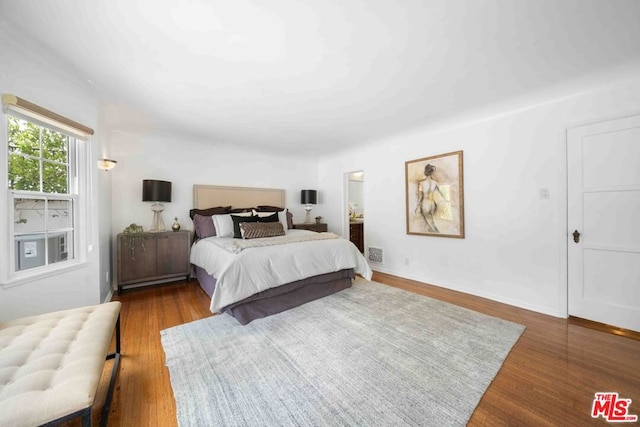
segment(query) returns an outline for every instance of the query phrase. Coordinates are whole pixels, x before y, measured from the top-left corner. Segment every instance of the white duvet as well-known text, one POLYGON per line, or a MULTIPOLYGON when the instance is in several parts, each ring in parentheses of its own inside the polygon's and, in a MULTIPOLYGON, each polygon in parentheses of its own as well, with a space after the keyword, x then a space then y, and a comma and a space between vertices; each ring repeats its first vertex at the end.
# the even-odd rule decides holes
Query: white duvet
MULTIPOLYGON (((264 290, 309 277, 350 268, 370 281, 372 272, 363 256, 352 242, 342 238, 308 241, 269 246, 247 248, 236 254, 229 252, 218 245, 222 240, 233 240, 233 238, 210 237, 197 242, 191 250, 190 261, 205 270, 217 280, 210 307, 212 312, 217 312, 224 307, 264 290)), ((287 230, 286 234, 292 236, 313 233, 305 230, 287 230)))

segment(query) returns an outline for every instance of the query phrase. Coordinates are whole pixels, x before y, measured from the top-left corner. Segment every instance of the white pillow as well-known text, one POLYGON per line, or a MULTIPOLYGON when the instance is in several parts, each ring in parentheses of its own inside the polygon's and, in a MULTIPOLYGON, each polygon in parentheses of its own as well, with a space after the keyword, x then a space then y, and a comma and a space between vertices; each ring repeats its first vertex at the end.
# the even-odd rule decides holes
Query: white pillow
POLYGON ((242 212, 240 213, 229 214, 219 215, 214 215, 213 218, 214 226, 216 230, 216 237, 234 237, 234 226, 232 216, 248 217, 252 216, 252 212, 242 212))
POLYGON ((214 226, 216 230, 216 237, 233 237, 234 234, 233 229, 233 221, 230 214, 225 214, 223 215, 214 215, 213 220, 214 226))

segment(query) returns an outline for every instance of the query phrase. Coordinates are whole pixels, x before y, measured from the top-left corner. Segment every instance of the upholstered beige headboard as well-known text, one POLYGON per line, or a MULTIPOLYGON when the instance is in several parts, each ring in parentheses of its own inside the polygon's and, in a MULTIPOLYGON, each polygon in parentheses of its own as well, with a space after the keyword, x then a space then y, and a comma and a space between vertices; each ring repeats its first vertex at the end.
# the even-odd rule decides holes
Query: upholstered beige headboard
POLYGON ((264 205, 275 206, 285 208, 285 190, 281 189, 242 187, 219 186, 205 185, 193 185, 193 198, 194 208, 199 209, 204 209, 217 206, 230 206, 237 208, 255 207, 259 205, 264 205))

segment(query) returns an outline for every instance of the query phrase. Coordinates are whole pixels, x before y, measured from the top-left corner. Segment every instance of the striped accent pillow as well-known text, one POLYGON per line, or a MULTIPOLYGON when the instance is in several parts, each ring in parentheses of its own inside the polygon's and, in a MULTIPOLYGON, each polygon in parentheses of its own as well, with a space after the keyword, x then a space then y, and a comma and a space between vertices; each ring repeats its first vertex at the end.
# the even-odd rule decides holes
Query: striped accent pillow
POLYGON ((239 224, 242 238, 247 239, 261 238, 279 236, 285 235, 284 228, 280 222, 243 222, 239 224))

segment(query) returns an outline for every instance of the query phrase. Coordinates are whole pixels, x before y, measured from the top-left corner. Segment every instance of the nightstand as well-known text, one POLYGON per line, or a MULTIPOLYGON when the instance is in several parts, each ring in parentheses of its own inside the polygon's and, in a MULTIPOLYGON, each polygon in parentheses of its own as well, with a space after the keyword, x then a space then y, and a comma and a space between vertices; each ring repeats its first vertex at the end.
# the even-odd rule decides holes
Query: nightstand
POLYGON ((122 292, 123 285, 161 281, 170 281, 180 277, 189 279, 191 267, 189 257, 191 242, 191 231, 170 232, 146 232, 132 235, 118 234, 117 238, 118 280, 118 294, 122 292))
POLYGON ((299 224, 294 224, 294 229, 301 229, 308 230, 316 232, 327 232, 328 228, 326 223, 301 223, 299 224))

